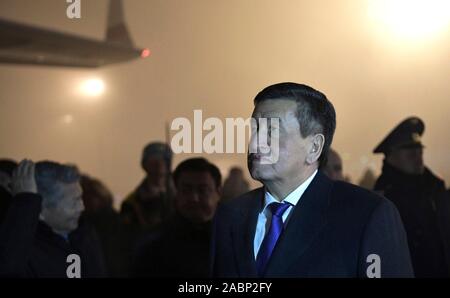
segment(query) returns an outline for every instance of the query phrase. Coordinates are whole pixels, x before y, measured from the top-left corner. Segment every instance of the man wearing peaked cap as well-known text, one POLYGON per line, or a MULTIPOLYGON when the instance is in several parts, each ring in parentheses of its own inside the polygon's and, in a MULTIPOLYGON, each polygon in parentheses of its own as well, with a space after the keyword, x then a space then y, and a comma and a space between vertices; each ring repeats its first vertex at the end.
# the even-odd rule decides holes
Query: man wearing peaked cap
POLYGON ((394 203, 399 211, 407 233, 410 252, 414 270, 416 277, 450 277, 450 244, 446 239, 450 239, 448 223, 450 214, 448 198, 443 195, 445 188, 444 182, 433 174, 424 164, 423 157, 423 145, 421 140, 425 127, 424 123, 419 117, 411 117, 406 119, 393 129, 375 149, 373 153, 383 153, 385 157, 383 163, 382 173, 375 185, 375 191, 380 192, 394 203))
POLYGON ((393 149, 402 147, 411 148, 418 148, 423 147, 421 141, 421 137, 424 131, 425 126, 423 122, 420 118, 416 117, 409 117, 403 121, 389 133, 381 143, 374 149, 374 153, 387 153, 393 149))

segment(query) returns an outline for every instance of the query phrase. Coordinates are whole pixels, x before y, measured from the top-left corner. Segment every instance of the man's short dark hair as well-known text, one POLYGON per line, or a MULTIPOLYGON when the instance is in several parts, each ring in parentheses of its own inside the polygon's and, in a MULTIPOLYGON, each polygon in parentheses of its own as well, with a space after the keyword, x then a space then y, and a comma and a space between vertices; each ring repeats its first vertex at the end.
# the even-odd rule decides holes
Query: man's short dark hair
POLYGON ((44 205, 48 207, 52 207, 56 205, 58 201, 59 197, 60 187, 59 183, 74 183, 80 180, 80 174, 78 170, 75 166, 65 165, 50 161, 43 161, 41 162, 37 162, 35 166, 35 178, 38 191, 44 198, 44 205))
POLYGON ((319 161, 320 167, 326 164, 328 152, 332 142, 336 126, 336 115, 335 110, 332 104, 323 93, 307 85, 288 82, 285 83, 280 83, 269 86, 264 89, 257 94, 254 100, 255 105, 265 100, 273 99, 271 100, 285 99, 292 100, 297 103, 297 116, 300 128, 301 136, 304 138, 313 134, 321 133, 325 136, 325 141, 319 161))
POLYGON ((173 175, 174 182, 177 187, 177 185, 182 173, 189 172, 207 172, 210 174, 214 181, 216 189, 220 188, 221 186, 222 177, 219 169, 215 165, 211 163, 207 160, 203 158, 192 158, 184 161, 179 164, 176 168, 173 175))

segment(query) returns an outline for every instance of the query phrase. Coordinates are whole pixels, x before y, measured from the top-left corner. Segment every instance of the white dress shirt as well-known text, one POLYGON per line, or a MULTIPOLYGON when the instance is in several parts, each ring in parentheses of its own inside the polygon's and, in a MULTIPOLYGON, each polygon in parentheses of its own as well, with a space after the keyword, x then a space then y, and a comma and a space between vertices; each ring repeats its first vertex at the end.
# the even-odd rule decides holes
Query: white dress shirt
MULTIPOLYGON (((270 204, 274 202, 280 203, 278 200, 276 200, 266 189, 265 194, 265 198, 264 207, 258 216, 256 231, 254 239, 254 256, 256 260, 258 252, 263 241, 264 237, 270 226, 272 214, 267 207, 270 204)), ((291 206, 283 213, 282 218, 285 228, 288 221, 290 214, 292 210, 298 203, 301 197, 317 173, 317 169, 312 175, 294 190, 285 198, 280 202, 283 203, 289 203, 291 206)))

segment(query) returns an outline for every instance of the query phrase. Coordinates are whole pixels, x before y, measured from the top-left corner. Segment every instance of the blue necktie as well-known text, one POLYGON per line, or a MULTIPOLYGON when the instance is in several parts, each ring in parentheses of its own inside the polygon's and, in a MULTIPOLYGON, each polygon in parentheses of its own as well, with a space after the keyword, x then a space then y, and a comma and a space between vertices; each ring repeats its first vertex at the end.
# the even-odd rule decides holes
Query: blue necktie
POLYGON ((283 230, 283 226, 282 215, 291 205, 287 203, 278 203, 274 202, 270 204, 269 203, 268 207, 272 214, 272 218, 269 230, 266 234, 261 245, 256 259, 257 267, 258 272, 259 276, 263 276, 265 269, 279 237, 283 230))

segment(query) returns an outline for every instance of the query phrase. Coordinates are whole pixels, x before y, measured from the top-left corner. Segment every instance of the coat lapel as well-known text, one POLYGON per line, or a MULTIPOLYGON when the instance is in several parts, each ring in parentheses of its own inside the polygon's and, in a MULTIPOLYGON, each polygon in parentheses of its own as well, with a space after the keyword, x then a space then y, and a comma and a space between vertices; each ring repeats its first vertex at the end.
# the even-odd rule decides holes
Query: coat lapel
POLYGON ((297 259, 305 253, 326 223, 326 210, 328 206, 331 188, 333 183, 329 178, 318 172, 316 176, 311 183, 293 210, 288 222, 285 230, 280 237, 267 266, 266 276, 282 276, 289 268, 292 264, 292 261, 297 259))
POLYGON ((262 207, 264 196, 263 187, 255 191, 246 201, 246 202, 239 211, 233 224, 232 235, 235 255, 237 259, 239 274, 240 277, 258 277, 254 253, 253 245, 257 222, 259 212, 262 207))

